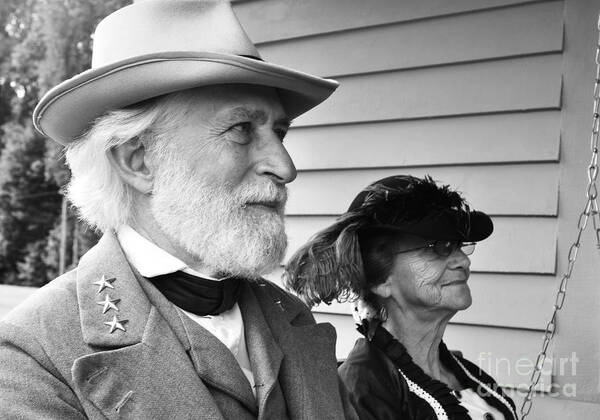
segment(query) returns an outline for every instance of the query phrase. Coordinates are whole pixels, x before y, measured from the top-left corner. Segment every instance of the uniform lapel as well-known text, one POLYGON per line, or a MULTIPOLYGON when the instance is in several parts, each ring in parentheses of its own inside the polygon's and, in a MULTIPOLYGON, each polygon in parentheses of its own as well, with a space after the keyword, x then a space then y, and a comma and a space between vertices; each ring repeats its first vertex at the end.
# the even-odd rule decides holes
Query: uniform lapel
POLYGON ((270 328, 266 321, 256 296, 248 283, 244 281, 239 302, 240 308, 244 322, 246 344, 254 376, 259 412, 263 411, 268 396, 277 382, 281 364, 283 358, 283 354, 276 341, 270 328))
POLYGON ((202 418, 217 420, 222 417, 209 392, 196 373, 184 346, 160 312, 151 303, 135 277, 121 250, 114 234, 108 233, 103 236, 98 245, 86 254, 78 266, 77 287, 81 326, 84 340, 89 346, 102 350, 76 359, 71 370, 76 391, 100 410, 107 418, 197 418, 201 409, 202 418))
POLYGON ((77 269, 77 295, 80 313, 81 326, 85 343, 96 346, 105 347, 120 347, 140 342, 150 313, 151 305, 140 286, 125 258, 114 234, 105 234, 96 246, 83 256, 77 269), (111 326, 103 323, 112 321, 115 317, 125 330, 118 328, 111 333, 111 326), (104 301, 107 297, 113 303, 105 307, 97 303, 104 301))
MULTIPOLYGON (((329 324, 313 324, 301 304, 265 281, 262 280, 248 284, 255 301, 251 304, 263 312, 261 318, 268 328, 262 331, 255 330, 254 335, 268 337, 262 339, 266 355, 262 366, 269 364, 277 367, 269 373, 269 377, 278 377, 285 399, 290 419, 313 419, 317 418, 342 419, 344 411, 339 394, 339 386, 337 372, 337 361, 335 357, 335 329, 329 324), (268 335, 263 331, 269 331, 268 335)), ((260 347, 256 346, 252 353, 260 353, 260 347)))
POLYGON ((204 382, 238 400, 253 413, 257 414, 257 405, 248 380, 242 371, 237 361, 229 349, 213 335, 185 315, 181 314, 183 324, 190 342, 193 361, 198 375, 204 382))
POLYGON ((191 319, 173 305, 148 281, 141 280, 139 283, 152 303, 160 312, 189 354, 197 374, 204 382, 238 400, 251 412, 256 413, 257 409, 256 402, 248 381, 230 350, 212 334, 191 319))
POLYGON ((337 361, 335 357, 335 328, 329 324, 317 324, 315 325, 292 326, 288 334, 281 337, 281 347, 285 354, 280 376, 280 383, 285 394, 288 407, 292 419, 301 419, 305 420, 318 418, 337 419, 344 419, 344 411, 339 394, 339 385, 337 373, 337 361))

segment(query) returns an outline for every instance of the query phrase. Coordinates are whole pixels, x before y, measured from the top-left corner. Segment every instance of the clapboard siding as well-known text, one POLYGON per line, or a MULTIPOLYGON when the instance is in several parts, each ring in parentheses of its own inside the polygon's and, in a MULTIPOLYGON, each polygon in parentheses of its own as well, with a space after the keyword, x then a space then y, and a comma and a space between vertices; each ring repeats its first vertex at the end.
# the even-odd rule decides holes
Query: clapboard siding
POLYGON ((339 78, 340 88, 325 102, 295 120, 296 125, 308 125, 342 123, 351 123, 367 121, 426 118, 445 116, 542 109, 557 109, 560 105, 562 55, 558 54, 547 55, 410 70, 348 76, 339 78))
POLYGON ((346 0, 342 2, 329 0, 325 1, 321 0, 261 0, 235 4, 236 13, 253 41, 259 43, 287 38, 298 37, 397 22, 425 19, 433 17, 518 4, 532 3, 538 0, 429 0, 408 1, 388 0, 346 0))
POLYGON ((401 173, 423 176, 429 174, 436 180, 445 184, 449 184, 464 194, 472 206, 493 215, 537 215, 552 216, 557 214, 557 204, 559 169, 558 165, 551 163, 540 164, 484 165, 441 167, 402 167, 379 169, 352 169, 341 171, 311 171, 299 173, 296 181, 289 186, 290 195, 287 211, 288 215, 338 215, 345 211, 356 193, 375 180, 401 173))
MULTIPOLYGON (((503 384, 522 388, 529 380, 529 371, 522 375, 513 370, 519 360, 533 362, 541 344, 541 334, 551 310, 556 286, 558 216, 563 154, 571 147, 561 138, 565 111, 562 107, 564 56, 570 39, 564 37, 564 1, 547 1, 345 0, 262 0, 237 4, 240 17, 266 59, 320 75, 337 78, 342 85, 330 99, 312 111, 296 119, 285 143, 299 170, 298 179, 290 185, 287 224, 290 254, 319 230, 333 222, 360 189, 376 179, 399 173, 428 175, 461 191, 473 206, 494 216, 495 234, 478 245, 472 260, 470 283, 474 305, 455 316, 444 337, 451 348, 463 350, 465 356, 486 369, 503 384), (508 362, 513 371, 499 370, 484 364, 496 359, 508 362)), ((336 305, 314 308, 317 320, 332 322, 338 331, 338 357, 344 358, 357 337, 348 306, 336 305)), ((552 378, 545 372, 543 389, 547 391, 552 378)))
POLYGON ((425 124, 421 121, 387 121, 383 122, 291 128, 284 143, 299 170, 320 169, 335 169, 462 164, 527 162, 557 162, 559 157, 560 127, 560 111, 546 111, 544 112, 518 113, 432 119, 425 124))
POLYGON ((402 23, 314 37, 280 41, 261 46, 260 51, 264 59, 277 63, 284 62, 293 68, 316 74, 340 76, 350 74, 428 66, 513 56, 561 51, 563 45, 562 4, 558 2, 530 4, 523 7, 456 15, 423 21, 402 23))
MULTIPOLYGON (((554 302, 554 294, 552 286, 555 280, 552 276, 512 274, 473 273, 469 281, 473 302, 470 308, 460 312, 452 319, 452 323, 506 327, 523 329, 542 330, 546 327, 548 315, 545 311, 532 311, 531 308, 551 308, 554 302)), ((333 302, 329 305, 321 304, 315 307, 315 312, 351 315, 353 305, 349 303, 333 302)))
MULTIPOLYGON (((523 389, 528 382, 531 374, 530 366, 534 363, 539 350, 541 333, 537 331, 499 328, 483 326, 472 326, 449 324, 443 339, 451 350, 458 350, 462 352, 464 357, 477 364, 493 376, 503 386, 523 389), (507 340, 507 332, 512 339, 507 340)), ((345 359, 347 355, 360 335, 356 331, 352 316, 317 312, 315 316, 317 322, 330 322, 338 331, 343 331, 343 334, 338 334, 336 348, 336 356, 340 359, 345 359)), ((551 381, 552 361, 550 357, 544 367, 540 389, 548 390, 551 381)))
POLYGON ((470 283, 473 298, 473 302, 469 310, 458 313, 452 320, 456 323, 475 324, 543 330, 548 322, 549 310, 531 310, 535 308, 551 308, 554 302, 554 276, 506 274, 475 273, 471 276, 470 283))
MULTIPOLYGON (((477 252, 472 256, 471 271, 510 273, 525 273, 554 274, 556 262, 556 220, 552 218, 508 217, 494 217, 494 233, 489 239, 478 244, 477 252), (533 251, 536 257, 531 257, 533 251)), ((286 221, 286 229, 288 234, 289 246, 288 257, 311 237, 316 232, 331 224, 336 218, 331 216, 287 216, 286 221)))

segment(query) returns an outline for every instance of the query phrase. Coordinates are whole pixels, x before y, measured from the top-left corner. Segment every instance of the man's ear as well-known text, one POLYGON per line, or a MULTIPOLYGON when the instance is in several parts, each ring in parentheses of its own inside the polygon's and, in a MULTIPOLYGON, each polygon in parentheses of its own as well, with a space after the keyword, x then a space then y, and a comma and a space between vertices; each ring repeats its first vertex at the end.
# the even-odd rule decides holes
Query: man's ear
POLYGON ((109 153, 109 158, 113 166, 117 171, 122 180, 128 184, 133 188, 143 194, 148 194, 152 191, 154 178, 152 171, 147 167, 147 153, 142 141, 138 138, 130 140, 123 144, 112 148, 109 153))

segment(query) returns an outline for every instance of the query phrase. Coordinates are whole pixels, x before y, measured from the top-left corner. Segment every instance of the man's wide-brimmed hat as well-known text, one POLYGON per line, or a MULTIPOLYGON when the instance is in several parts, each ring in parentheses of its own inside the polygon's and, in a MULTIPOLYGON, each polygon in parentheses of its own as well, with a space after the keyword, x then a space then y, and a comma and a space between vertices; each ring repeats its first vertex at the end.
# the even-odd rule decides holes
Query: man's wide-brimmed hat
POLYGON ((421 178, 405 175, 396 175, 379 180, 369 185, 354 198, 347 213, 355 213, 365 219, 362 229, 392 229, 429 239, 469 242, 483 240, 490 236, 493 231, 493 222, 488 215, 480 211, 471 210, 461 195, 446 185, 439 186, 429 177, 421 178))
POLYGON ((41 100, 33 113, 34 125, 42 133, 63 144, 67 144, 84 134, 94 120, 109 110, 121 108, 158 96, 195 87, 224 84, 250 84, 276 88, 284 108, 291 119, 314 107, 331 95, 338 85, 334 80, 325 79, 263 61, 254 45, 243 30, 228 1, 216 0, 147 0, 137 2, 113 13, 100 22, 95 32, 91 68, 54 87, 41 100))

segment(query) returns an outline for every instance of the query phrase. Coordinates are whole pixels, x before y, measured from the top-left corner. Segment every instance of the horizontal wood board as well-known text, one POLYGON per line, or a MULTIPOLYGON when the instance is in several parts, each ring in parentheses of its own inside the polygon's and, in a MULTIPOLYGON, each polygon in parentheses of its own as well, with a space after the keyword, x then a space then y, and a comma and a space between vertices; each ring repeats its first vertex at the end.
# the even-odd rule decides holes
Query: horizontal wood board
POLYGON ((367 28, 351 31, 269 43, 258 47, 263 59, 314 74, 334 76, 437 65, 561 51, 563 46, 563 33, 562 18, 563 6, 561 2, 549 2, 474 13, 455 15, 434 19, 367 28))
POLYGON ((386 0, 301 0, 263 0, 259 1, 242 1, 233 5, 238 17, 252 40, 257 43, 289 38, 398 22, 429 18, 446 15, 535 2, 537 0, 428 0, 408 1, 386 0))
POLYGON ((420 177, 430 174, 438 183, 449 185, 463 195, 472 207, 492 215, 534 215, 553 216, 557 214, 559 165, 551 163, 542 164, 486 165, 440 167, 412 167, 334 171, 316 171, 300 172, 296 180, 289 185, 289 200, 287 208, 287 215, 337 215, 344 212, 356 194, 372 182, 385 177, 398 174, 408 174, 420 177))
POLYGON ((562 54, 545 55, 418 69, 348 76, 339 78, 340 86, 329 99, 295 120, 295 124, 300 126, 390 120, 413 119, 490 113, 560 108, 561 81, 562 54))
POLYGON ((395 121, 307 127, 292 127, 285 140, 285 144, 298 170, 327 169, 339 169, 462 164, 558 161, 560 138, 560 111, 479 115, 478 116, 442 118, 423 120, 395 121))

